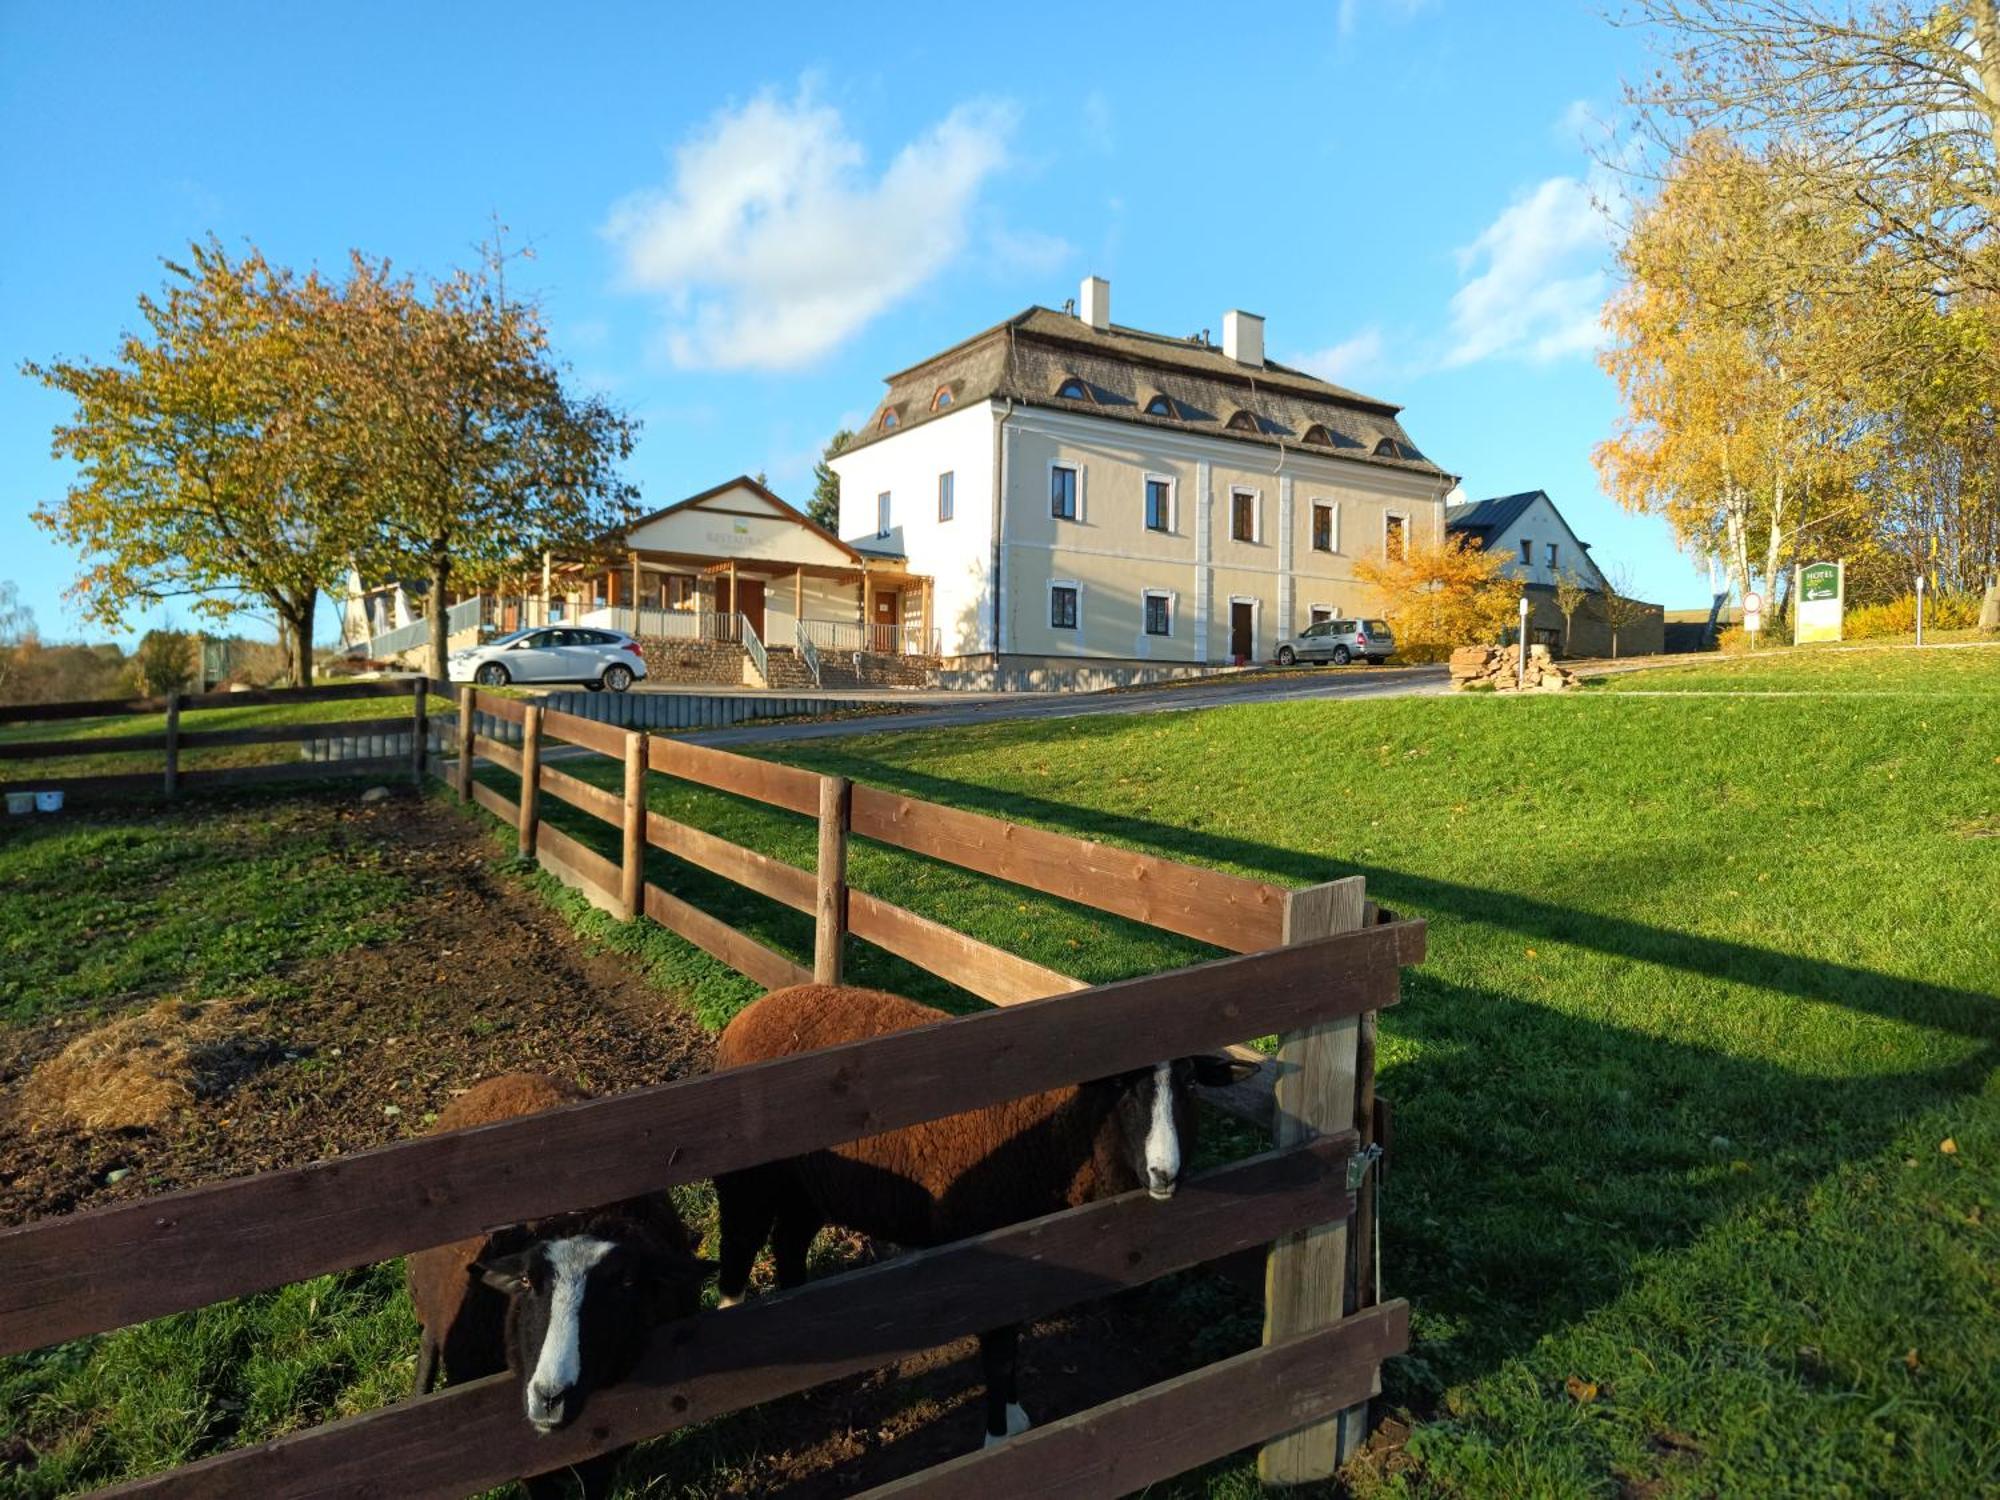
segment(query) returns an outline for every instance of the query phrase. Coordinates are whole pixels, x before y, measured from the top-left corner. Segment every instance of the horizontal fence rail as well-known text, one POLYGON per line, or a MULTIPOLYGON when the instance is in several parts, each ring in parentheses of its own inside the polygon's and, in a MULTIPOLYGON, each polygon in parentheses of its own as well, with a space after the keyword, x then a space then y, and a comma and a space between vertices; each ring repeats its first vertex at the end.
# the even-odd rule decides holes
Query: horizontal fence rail
POLYGON ((951 1114, 1338 1016, 1358 1015, 1396 1002, 1401 967, 1422 960, 1424 924, 1405 922, 1108 985, 514 1120, 0 1231, 0 1354, 13 1353, 393 1256, 586 1204, 605 1203, 951 1114))
POLYGON ((1344 1135, 1253 1158, 1192 1177, 1164 1204, 1139 1191, 923 1251, 668 1326, 630 1379, 592 1394, 580 1422, 548 1435, 536 1434, 522 1419, 515 1379, 501 1375, 122 1486, 109 1493, 136 1496, 333 1496, 378 1489, 392 1471, 398 1496, 454 1496, 553 1467, 879 1366, 991 1327, 1035 1318, 1256 1245, 1290 1228, 1342 1214, 1347 1206, 1346 1169, 1354 1138, 1344 1135))

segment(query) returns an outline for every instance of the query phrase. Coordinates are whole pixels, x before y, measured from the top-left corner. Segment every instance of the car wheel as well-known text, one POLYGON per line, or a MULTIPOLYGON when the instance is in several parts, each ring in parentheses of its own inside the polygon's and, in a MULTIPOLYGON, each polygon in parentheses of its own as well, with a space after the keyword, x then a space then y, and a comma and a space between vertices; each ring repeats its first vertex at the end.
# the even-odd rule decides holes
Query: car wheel
POLYGON ((614 693, 624 693, 629 689, 633 681, 633 675, 630 669, 621 665, 613 665, 606 670, 603 677, 603 686, 614 693))
POLYGON ((1335 647, 1332 653, 1332 660, 1336 665, 1345 666, 1351 661, 1351 654, 1348 648, 1342 644, 1335 647))
POLYGON ((1293 666, 1297 658, 1292 646, 1286 645, 1279 648, 1276 655, 1276 660, 1280 666, 1287 667, 1293 666))
POLYGON ((506 686, 511 680, 511 675, 504 664, 493 662, 480 665, 474 679, 481 685, 492 687, 506 686))
POLYGON ((603 690, 604 685, 601 679, 592 679, 584 682, 582 685, 585 691, 595 693, 603 690))

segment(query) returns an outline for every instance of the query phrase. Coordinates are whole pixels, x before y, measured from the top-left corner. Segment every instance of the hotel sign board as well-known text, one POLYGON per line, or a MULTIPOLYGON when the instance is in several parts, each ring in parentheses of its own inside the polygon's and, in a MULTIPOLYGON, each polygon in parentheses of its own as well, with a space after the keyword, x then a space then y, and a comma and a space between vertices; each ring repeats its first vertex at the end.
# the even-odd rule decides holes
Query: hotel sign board
POLYGON ((1835 561, 1801 566, 1797 573, 1795 589, 1795 643, 1841 640, 1844 599, 1844 565, 1835 561))

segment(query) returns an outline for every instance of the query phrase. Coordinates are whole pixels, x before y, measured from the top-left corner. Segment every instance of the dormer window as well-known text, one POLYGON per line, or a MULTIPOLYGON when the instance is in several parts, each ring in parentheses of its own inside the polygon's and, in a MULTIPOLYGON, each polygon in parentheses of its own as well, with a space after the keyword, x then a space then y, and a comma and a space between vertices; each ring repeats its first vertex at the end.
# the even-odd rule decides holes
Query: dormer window
POLYGON ((1421 461, 1423 456, 1412 444, 1391 436, 1380 439, 1374 449, 1374 455, 1413 461, 1421 461))
POLYGON ((1177 418, 1179 415, 1171 399, 1163 393, 1155 393, 1147 403, 1144 409, 1145 414, 1160 417, 1177 418))
POLYGON ((1058 398, 1072 400, 1090 400, 1088 389, 1080 379, 1072 376, 1065 379, 1059 387, 1057 393, 1058 398))
POLYGON ((949 386, 940 386, 936 392, 931 403, 931 410, 940 411, 950 407, 953 402, 953 396, 949 386))
POLYGON ((1228 430, 1254 433, 1261 430, 1257 417, 1247 409, 1239 409, 1229 419, 1226 425, 1228 430))
POLYGON ((883 412, 879 424, 879 429, 883 431, 894 430, 899 424, 899 419, 897 414, 892 408, 883 412))
POLYGON ((1330 447, 1335 445, 1334 439, 1328 429, 1323 424, 1314 424, 1308 428, 1303 438, 1303 443, 1330 447))

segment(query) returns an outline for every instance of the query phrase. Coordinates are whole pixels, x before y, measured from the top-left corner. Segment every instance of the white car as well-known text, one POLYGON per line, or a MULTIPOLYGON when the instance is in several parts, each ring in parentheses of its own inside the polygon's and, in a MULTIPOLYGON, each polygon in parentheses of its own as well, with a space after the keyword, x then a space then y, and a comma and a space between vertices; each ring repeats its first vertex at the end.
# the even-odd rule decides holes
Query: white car
POLYGON ((641 646, 630 635, 605 629, 567 626, 548 626, 522 630, 452 654, 447 665, 452 683, 475 682, 486 687, 516 683, 577 682, 594 692, 603 689, 622 693, 648 674, 641 646))

